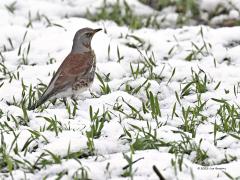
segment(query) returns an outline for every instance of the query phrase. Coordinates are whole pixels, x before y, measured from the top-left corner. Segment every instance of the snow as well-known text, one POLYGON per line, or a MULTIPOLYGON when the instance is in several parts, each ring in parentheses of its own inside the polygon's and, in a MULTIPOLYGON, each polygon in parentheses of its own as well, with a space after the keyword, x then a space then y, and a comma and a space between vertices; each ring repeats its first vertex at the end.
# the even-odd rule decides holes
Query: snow
MULTIPOLYGON (((17 1, 14 14, 10 13, 5 7, 14 1, 0 1, 0 50, 4 61, 0 58, 0 62, 4 64, 10 72, 15 74, 19 71, 19 78, 10 80, 9 75, 4 75, 1 67, 0 72, 0 100, 0 115, 1 135, 0 140, 6 144, 8 155, 20 161, 34 164, 43 153, 45 159, 52 160, 50 152, 61 158, 61 163, 52 163, 43 168, 30 171, 24 166, 17 167, 11 172, 14 179, 56 179, 58 174, 64 172, 62 179, 71 179, 84 168, 90 179, 130 179, 123 176, 124 171, 123 167, 129 164, 122 154, 131 155, 131 146, 138 136, 144 137, 143 131, 139 132, 133 125, 150 133, 156 133, 156 138, 166 143, 175 143, 179 147, 185 135, 190 137, 190 142, 206 152, 208 157, 202 161, 208 166, 203 166, 196 161, 196 150, 183 156, 182 172, 178 167, 179 156, 169 152, 169 147, 162 146, 157 149, 137 150, 132 154, 133 161, 141 159, 132 164, 134 179, 158 179, 152 168, 154 164, 166 179, 192 179, 192 175, 196 180, 217 179, 228 179, 224 172, 234 177, 240 177, 240 140, 228 134, 236 134, 239 138, 239 117, 236 118, 238 132, 216 132, 217 145, 214 144, 214 123, 221 126, 221 120, 217 113, 222 103, 215 102, 212 98, 227 100, 230 105, 234 105, 239 113, 240 45, 240 26, 231 27, 213 28, 206 26, 187 26, 176 29, 160 29, 142 28, 138 30, 131 30, 126 26, 119 26, 111 21, 101 21, 93 22, 83 17, 87 9, 94 13, 103 2, 99 0, 64 1, 60 0, 17 1), (24 124, 20 117, 24 114, 23 109, 15 105, 13 101, 20 102, 22 98, 22 84, 35 87, 40 83, 48 84, 53 74, 70 51, 74 34, 79 29, 84 27, 103 28, 108 32, 97 32, 92 41, 92 46, 95 51, 97 59, 97 73, 102 76, 110 74, 108 84, 111 90, 110 94, 101 94, 100 82, 96 76, 90 91, 83 92, 78 100, 77 111, 74 118, 70 118, 64 104, 58 100, 55 104, 51 104, 44 110, 27 111, 29 122, 24 124), (207 75, 207 91, 201 94, 202 102, 207 101, 201 113, 208 118, 205 120, 193 119, 197 125, 195 138, 190 132, 177 133, 185 123, 182 114, 182 108, 195 107, 197 99, 194 87, 188 96, 184 96, 179 104, 176 98, 176 93, 180 96, 184 86, 192 80, 192 71, 197 73, 201 70, 207 75), (129 47, 126 43, 137 43, 130 35, 138 36, 146 43, 140 50, 143 54, 149 57, 153 51, 157 66, 152 70, 155 74, 160 75, 161 79, 147 79, 148 72, 135 79, 131 74, 130 62, 134 68, 144 68, 142 56, 137 49, 129 47), (89 115, 90 105, 95 113, 98 109, 100 115, 108 111, 112 119, 105 121, 100 137, 93 140, 94 146, 94 156, 89 151, 87 133, 91 128, 92 122, 89 115), (142 108, 142 102, 147 101, 146 90, 147 84, 152 93, 158 97, 161 109, 161 117, 155 120, 150 113, 144 114, 142 108), (207 44, 202 53, 197 54, 191 62, 184 59, 193 51, 197 52, 194 45, 200 49, 204 44, 207 44), (126 84, 136 89, 147 80, 146 84, 135 94, 126 91, 126 84), (89 157, 67 158, 69 152, 74 153, 84 152, 89 157), (30 42, 30 50, 27 56, 28 64, 22 65, 22 55, 26 54, 30 42), (127 114, 131 114, 132 118, 115 109, 119 106, 127 114), (131 143, 126 139, 125 130, 131 135, 131 143), (151 50, 146 55, 144 48, 151 44, 151 50), (176 102, 176 116, 172 116, 173 107, 176 102), (32 21, 32 27, 26 28, 30 17, 32 21), (117 48, 123 58, 118 62, 117 48), (141 113, 135 116, 131 106, 141 113), (58 135, 54 130, 52 122, 56 123, 58 135), (40 137, 34 137, 31 131, 37 132, 40 137), (28 150, 25 152, 24 148, 29 140, 28 150), (53 25, 49 25, 44 16, 48 18, 53 25), (214 89, 220 81, 220 88, 214 89), (17 146, 18 155, 13 151, 17 146), (12 40, 13 48, 9 42, 8 38, 12 40), (17 54, 21 45, 21 55, 17 54), (39 13, 41 16, 40 20, 36 19, 39 13), (176 169, 171 163, 176 162, 176 169), (171 77, 174 68, 176 73, 171 77), (46 117, 54 121, 46 121, 46 117), (27 31, 25 40, 22 39, 27 31), (90 92, 98 96, 93 97, 90 92), (55 60, 50 64, 51 58, 55 60)), ((138 15, 147 15, 157 12, 135 0, 126 0, 138 15)), ((220 4, 229 8, 229 4, 222 0, 201 0, 201 9, 211 12, 220 4)), ((229 17, 239 19, 239 10, 230 10, 229 17)), ((0 179, 12 179, 10 174, 0 170, 0 179)), ((169 13, 166 18, 171 22, 177 18, 175 13, 169 13)), ((0 151, 0 167, 2 167, 2 155, 0 151)), ((71 109, 73 109, 72 100, 68 99, 71 109)), ((204 74, 199 73, 199 77, 203 78, 204 74)), ((240 5, 236 0, 235 5, 240 5)), ((186 147, 191 146, 186 143, 186 147)))

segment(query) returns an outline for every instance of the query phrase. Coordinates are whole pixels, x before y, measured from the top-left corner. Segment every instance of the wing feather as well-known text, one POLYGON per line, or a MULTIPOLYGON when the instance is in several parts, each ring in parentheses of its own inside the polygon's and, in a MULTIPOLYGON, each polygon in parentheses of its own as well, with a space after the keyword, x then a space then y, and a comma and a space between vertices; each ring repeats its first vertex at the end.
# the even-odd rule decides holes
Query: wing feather
POLYGON ((85 76, 91 69, 93 65, 94 57, 94 53, 92 52, 86 52, 88 53, 76 54, 72 54, 70 53, 65 59, 58 69, 57 71, 52 78, 47 88, 39 100, 33 108, 36 108, 42 104, 50 98, 56 94, 63 91, 72 86, 78 77, 86 78, 85 76))

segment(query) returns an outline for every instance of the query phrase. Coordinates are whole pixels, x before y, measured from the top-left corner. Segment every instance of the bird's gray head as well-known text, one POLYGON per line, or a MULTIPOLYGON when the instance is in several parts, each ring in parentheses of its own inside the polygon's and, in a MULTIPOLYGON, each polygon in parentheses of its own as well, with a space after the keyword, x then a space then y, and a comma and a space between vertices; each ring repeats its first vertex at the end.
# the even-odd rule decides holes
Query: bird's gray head
POLYGON ((91 43, 92 37, 93 37, 95 33, 103 29, 94 29, 88 28, 84 28, 79 30, 78 30, 75 35, 73 41, 72 52, 75 53, 87 52, 91 50, 91 43))

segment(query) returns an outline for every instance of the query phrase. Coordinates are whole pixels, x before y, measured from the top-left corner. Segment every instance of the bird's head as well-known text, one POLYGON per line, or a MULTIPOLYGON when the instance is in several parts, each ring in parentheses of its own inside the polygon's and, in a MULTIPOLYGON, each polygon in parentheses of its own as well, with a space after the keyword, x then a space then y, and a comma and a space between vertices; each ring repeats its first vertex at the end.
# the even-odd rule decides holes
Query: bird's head
POLYGON ((79 30, 78 30, 75 35, 73 41, 72 51, 77 52, 82 52, 86 51, 91 50, 91 42, 92 38, 96 32, 100 31, 101 30, 103 29, 94 29, 88 28, 84 28, 79 30))

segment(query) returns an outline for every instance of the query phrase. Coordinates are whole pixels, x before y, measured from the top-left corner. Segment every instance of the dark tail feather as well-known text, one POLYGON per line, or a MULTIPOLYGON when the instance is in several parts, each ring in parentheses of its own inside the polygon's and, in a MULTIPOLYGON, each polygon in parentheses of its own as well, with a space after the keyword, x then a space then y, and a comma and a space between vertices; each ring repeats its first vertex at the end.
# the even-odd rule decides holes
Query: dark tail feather
POLYGON ((32 106, 28 107, 28 110, 34 110, 35 109, 44 103, 49 99, 50 95, 49 93, 49 95, 45 95, 43 94, 39 100, 34 104, 32 106))

